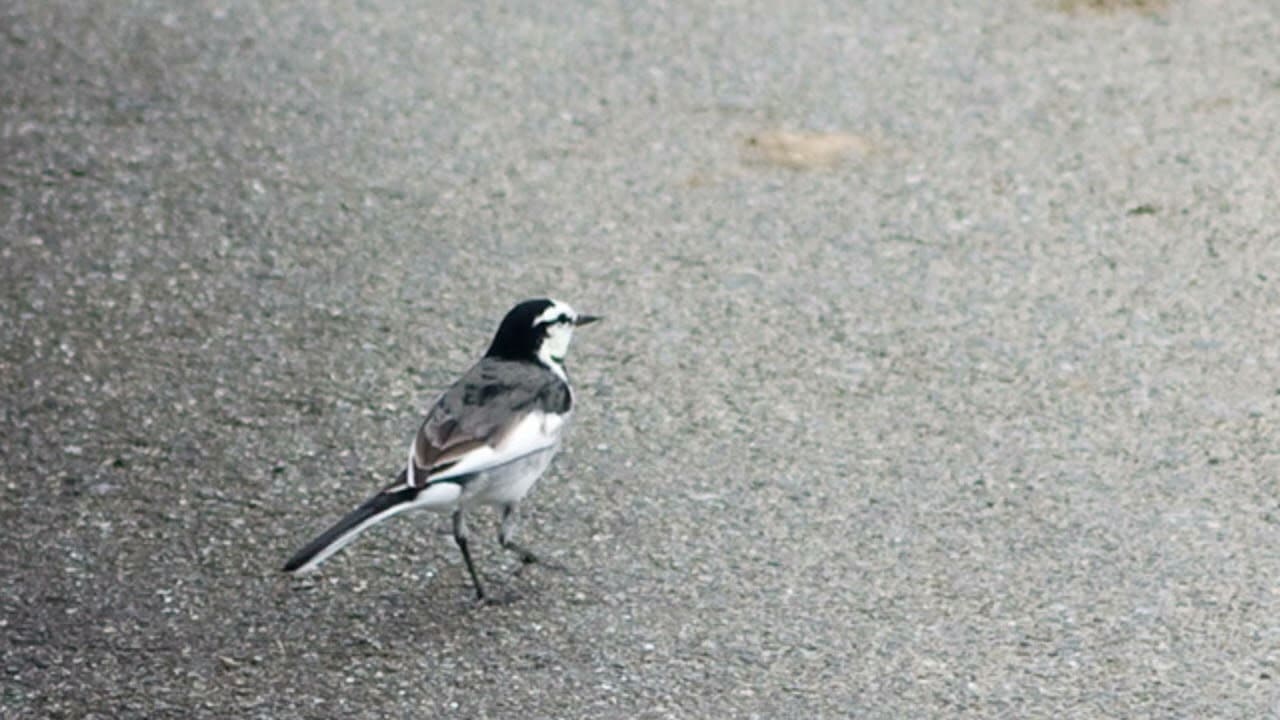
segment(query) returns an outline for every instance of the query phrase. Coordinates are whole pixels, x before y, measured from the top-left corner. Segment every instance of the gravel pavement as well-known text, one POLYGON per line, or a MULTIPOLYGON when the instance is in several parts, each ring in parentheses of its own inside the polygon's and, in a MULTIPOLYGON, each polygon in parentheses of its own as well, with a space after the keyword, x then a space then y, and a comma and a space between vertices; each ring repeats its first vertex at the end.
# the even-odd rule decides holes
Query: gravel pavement
POLYGON ((15 718, 1258 718, 1280 714, 1280 144, 1280 4, 1242 1, 549 3, 20 0, 0 6, 0 717, 15 718), (439 516, 404 516, 377 529, 305 580, 280 576, 279 563, 392 474, 424 408, 485 346, 501 314, 518 299, 547 293, 608 320, 581 332, 569 357, 580 405, 567 448, 527 504, 522 540, 569 568, 523 571, 494 544, 496 517, 477 517, 477 562, 514 602, 475 611, 459 556, 439 516))

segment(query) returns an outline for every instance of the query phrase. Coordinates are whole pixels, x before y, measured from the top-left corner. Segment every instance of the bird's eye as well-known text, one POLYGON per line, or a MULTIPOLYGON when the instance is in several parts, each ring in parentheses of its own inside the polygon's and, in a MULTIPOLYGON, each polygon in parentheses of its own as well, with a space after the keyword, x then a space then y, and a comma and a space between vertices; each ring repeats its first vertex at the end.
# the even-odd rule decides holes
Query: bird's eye
POLYGON ((567 323, 571 322, 570 318, 566 314, 562 314, 557 317, 556 323, 567 323))

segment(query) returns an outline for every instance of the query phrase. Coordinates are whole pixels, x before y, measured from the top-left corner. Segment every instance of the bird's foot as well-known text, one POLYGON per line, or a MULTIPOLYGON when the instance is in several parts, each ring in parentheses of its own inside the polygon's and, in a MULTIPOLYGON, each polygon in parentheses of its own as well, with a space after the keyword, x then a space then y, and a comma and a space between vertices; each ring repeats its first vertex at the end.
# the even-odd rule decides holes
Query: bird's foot
POLYGON ((568 574, 570 569, 565 565, 559 562, 553 560, 549 560, 526 551, 519 556, 521 564, 513 571, 513 575, 519 576, 528 566, 535 564, 545 568, 568 574))
POLYGON ((500 607, 510 605, 519 599, 519 595, 509 590, 505 590, 500 594, 493 594, 487 593, 483 595, 477 595, 472 602, 473 609, 480 609, 486 607, 500 607))
POLYGON ((525 566, 536 564, 555 570, 567 572, 567 567, 555 561, 546 559, 536 554, 527 548, 510 541, 503 542, 504 548, 516 554, 521 564, 521 566, 516 569, 515 574, 519 574, 525 566))

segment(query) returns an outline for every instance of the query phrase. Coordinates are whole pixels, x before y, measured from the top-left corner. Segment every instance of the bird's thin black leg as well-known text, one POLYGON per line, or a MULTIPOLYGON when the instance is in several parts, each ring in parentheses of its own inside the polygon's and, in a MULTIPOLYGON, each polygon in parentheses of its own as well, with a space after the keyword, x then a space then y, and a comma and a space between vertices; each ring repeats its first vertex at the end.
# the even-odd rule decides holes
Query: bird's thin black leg
POLYGON ((514 505, 506 505, 503 509, 502 519, 499 535, 499 543, 505 549, 516 553, 522 563, 526 565, 537 563, 550 568, 560 570, 567 570, 564 566, 558 563, 545 560, 512 539, 516 528, 516 514, 514 505))
POLYGON ((516 527, 515 505, 506 505, 503 509, 502 519, 499 534, 499 542, 502 547, 517 554, 522 563, 529 564, 540 562, 538 556, 531 551, 512 540, 516 527))
POLYGON ((458 508, 453 514, 453 530, 454 538, 461 551, 466 566, 475 586, 477 601, 483 601, 486 596, 470 555, 466 535, 466 527, 462 509, 458 508))

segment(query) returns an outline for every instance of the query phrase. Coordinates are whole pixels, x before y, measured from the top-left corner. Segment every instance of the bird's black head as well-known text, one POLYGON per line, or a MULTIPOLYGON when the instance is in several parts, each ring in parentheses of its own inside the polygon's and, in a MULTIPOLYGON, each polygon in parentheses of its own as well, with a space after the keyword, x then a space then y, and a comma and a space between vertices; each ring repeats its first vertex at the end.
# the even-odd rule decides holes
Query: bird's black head
POLYGON ((546 298, 522 301, 509 311, 501 323, 486 356, 512 360, 538 362, 550 366, 562 364, 575 327, 599 320, 594 316, 579 315, 567 304, 546 298))

